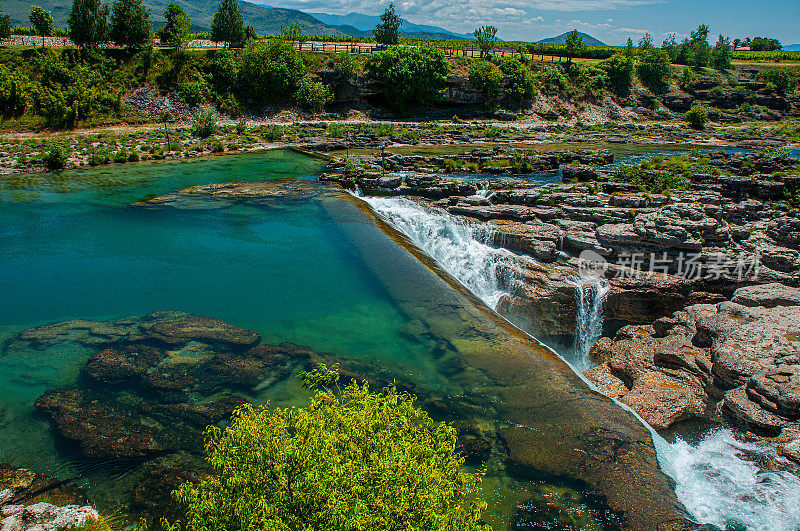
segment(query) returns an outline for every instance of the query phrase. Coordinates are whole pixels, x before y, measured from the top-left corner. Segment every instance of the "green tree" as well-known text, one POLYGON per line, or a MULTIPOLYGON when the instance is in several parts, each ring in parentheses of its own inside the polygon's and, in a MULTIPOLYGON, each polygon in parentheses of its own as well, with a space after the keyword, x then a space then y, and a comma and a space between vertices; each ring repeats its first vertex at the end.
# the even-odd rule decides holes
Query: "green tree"
MULTIPOLYGON (((447 424, 435 422, 414 404, 414 398, 389 387, 378 393, 371 393, 367 385, 353 382, 339 393, 324 388, 316 392, 306 408, 278 408, 243 406, 234 413, 230 427, 224 430, 213 426, 207 431, 206 453, 214 474, 198 484, 184 483, 176 493, 176 499, 187 507, 186 526, 195 531, 262 529, 276 530, 323 529, 334 531, 392 529, 442 531, 488 531, 489 527, 478 523, 486 504, 471 495, 479 486, 481 478, 462 469, 464 459, 455 449, 457 431, 447 424)), ((304 381, 308 385, 319 381, 330 386, 327 369, 320 377, 304 381)))
POLYGON ((585 53, 586 47, 583 42, 582 38, 576 29, 568 33, 565 39, 565 49, 567 56, 567 69, 572 63, 572 59, 575 57, 579 57, 585 53))
POLYGON ((633 59, 623 54, 618 53, 610 58, 600 63, 600 67, 605 71, 608 77, 609 86, 618 96, 625 96, 629 93, 633 77, 634 67, 633 59))
POLYGON ((507 78, 506 94, 513 103, 520 104, 523 100, 530 99, 534 93, 534 86, 533 77, 528 69, 516 57, 501 57, 497 62, 499 68, 507 78))
POLYGON ((233 42, 242 42, 245 38, 245 29, 243 20, 237 0, 221 0, 212 21, 211 28, 211 34, 212 40, 229 44, 233 42))
POLYGON ((503 79, 503 73, 497 66, 490 62, 482 61, 473 65, 470 71, 469 78, 470 82, 482 95, 487 101, 492 99, 498 95, 499 89, 503 79))
POLYGON ((164 16, 166 23, 158 30, 158 35, 161 42, 170 46, 177 50, 184 48, 188 43, 189 39, 191 24, 190 18, 177 3, 171 2, 167 4, 164 12, 164 16))
POLYGON ((109 10, 108 6, 101 3, 101 0, 73 0, 72 8, 68 18, 69 35, 71 40, 79 46, 84 47, 88 46, 92 47, 104 42, 108 39, 108 18, 109 10))
POLYGON ((280 36, 289 43, 297 43, 298 50, 302 49, 303 44, 307 39, 303 32, 305 26, 296 22, 284 27, 282 27, 280 36))
POLYGON ((149 9, 145 7, 142 0, 115 0, 112 5, 110 21, 110 38, 119 45, 135 48, 142 48, 150 43, 151 30, 152 26, 149 9))
POLYGON ((388 7, 380 18, 381 21, 372 32, 377 43, 385 45, 395 45, 399 43, 400 34, 399 29, 403 22, 400 17, 396 14, 394 4, 390 3, 388 7))
POLYGON ((356 78, 356 77, 361 66, 358 59, 347 51, 343 51, 333 54, 331 57, 334 72, 336 73, 340 81, 347 81, 356 78))
POLYGON ((239 72, 239 87, 245 97, 260 103, 289 98, 294 94, 300 81, 305 76, 305 67, 300 52, 287 42, 281 39, 270 39, 266 41, 253 41, 247 44, 242 54, 241 65, 239 72))
POLYGON ((12 24, 10 16, 3 14, 0 8, 0 39, 8 38, 11 34, 12 28, 12 24))
POLYGON ((486 57, 494 47, 497 41, 497 36, 496 36, 498 29, 493 26, 482 26, 474 31, 473 34, 481 51, 481 58, 486 57))
POLYGON ((44 37, 53 35, 55 31, 54 21, 51 13, 38 6, 33 6, 33 7, 29 15, 29 20, 33 28, 37 35, 42 36, 42 46, 45 47, 45 41, 44 37))
POLYGON ((643 37, 639 40, 638 45, 639 50, 647 50, 653 48, 653 42, 651 34, 645 33, 643 37))
POLYGON ((246 41, 257 40, 258 36, 253 26, 248 24, 245 28, 245 39, 246 41))
POLYGON ((777 91, 781 94, 789 94, 794 92, 797 87, 799 74, 796 72, 786 68, 770 68, 759 71, 756 75, 756 80, 774 84, 777 91))
POLYGON ((625 56, 631 58, 631 60, 634 56, 634 47, 632 39, 629 37, 627 40, 625 50, 625 56))
POLYGON ((777 51, 782 49, 782 45, 779 40, 772 38, 756 37, 752 39, 750 44, 751 50, 756 51, 777 51))
POLYGON ((711 57, 711 48, 707 40, 710 31, 708 25, 702 24, 695 30, 691 32, 689 43, 688 62, 691 66, 698 67, 705 67, 709 65, 711 57))
POLYGON ((365 63, 369 77, 378 81, 390 106, 401 109, 410 104, 427 104, 437 99, 446 79, 449 68, 442 49, 428 47, 393 47, 388 50, 371 54, 365 63))
POLYGON ((668 54, 671 62, 673 62, 677 59, 679 46, 676 41, 676 35, 673 33, 669 34, 667 38, 663 40, 661 49, 668 54))
POLYGON ((731 58, 730 39, 720 35, 712 51, 711 60, 711 66, 718 70, 729 70, 731 67, 731 58))
POLYGON ((651 48, 642 50, 640 62, 637 67, 638 76, 642 83, 655 92, 662 92, 668 87, 668 83, 673 73, 669 55, 662 49, 651 48))

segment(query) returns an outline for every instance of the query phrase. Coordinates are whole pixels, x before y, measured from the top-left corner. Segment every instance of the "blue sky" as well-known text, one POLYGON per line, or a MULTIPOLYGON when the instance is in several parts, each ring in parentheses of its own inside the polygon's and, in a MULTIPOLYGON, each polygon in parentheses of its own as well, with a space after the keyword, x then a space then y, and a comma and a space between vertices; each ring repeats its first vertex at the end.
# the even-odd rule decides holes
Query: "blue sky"
MULTIPOLYGON (((800 43, 800 0, 558 0, 397 0, 394 5, 403 17, 414 23, 437 25, 458 33, 470 33, 479 25, 492 24, 499 28, 499 36, 506 40, 520 40, 532 41, 559 34, 575 28, 592 35, 609 44, 623 44, 629 36, 636 41, 646 32, 651 33, 658 44, 669 32, 684 36, 700 23, 708 23, 715 40, 719 32, 732 38, 751 36, 768 36, 777 38, 784 44, 800 43)), ((304 11, 343 14, 354 12, 372 15, 382 13, 390 0, 253 0, 275 6, 299 9, 304 11)))

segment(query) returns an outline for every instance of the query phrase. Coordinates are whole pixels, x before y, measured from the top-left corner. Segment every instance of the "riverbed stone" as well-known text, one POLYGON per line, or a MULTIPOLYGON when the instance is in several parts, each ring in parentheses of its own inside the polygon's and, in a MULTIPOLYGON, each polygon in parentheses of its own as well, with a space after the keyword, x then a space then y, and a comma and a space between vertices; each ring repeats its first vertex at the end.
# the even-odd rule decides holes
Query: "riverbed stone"
POLYGON ((171 345, 182 344, 193 340, 205 342, 211 344, 221 344, 231 348, 243 348, 252 347, 260 341, 260 335, 253 330, 247 329, 232 325, 214 317, 191 315, 186 315, 178 318, 165 321, 146 327, 145 331, 146 337, 171 345))
POLYGON ((752 307, 759 306, 769 308, 777 306, 796 306, 800 305, 800 289, 788 286, 778 283, 769 283, 743 287, 736 290, 731 300, 732 302, 746 306, 752 307))

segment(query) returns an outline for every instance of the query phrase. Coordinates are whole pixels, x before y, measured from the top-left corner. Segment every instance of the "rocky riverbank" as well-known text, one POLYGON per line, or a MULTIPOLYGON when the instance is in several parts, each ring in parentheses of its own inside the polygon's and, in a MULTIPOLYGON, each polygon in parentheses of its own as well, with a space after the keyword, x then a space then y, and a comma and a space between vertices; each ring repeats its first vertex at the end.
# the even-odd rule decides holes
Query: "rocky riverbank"
POLYGON ((481 230, 485 243, 518 253, 517 282, 496 307, 501 314, 535 336, 569 336, 576 331, 576 280, 582 277, 602 278, 609 286, 604 305, 607 335, 592 348, 590 358, 597 366, 585 373, 604 393, 629 405, 657 430, 697 417, 738 425, 755 437, 772 442, 781 453, 797 460, 800 410, 797 388, 800 377, 796 310, 800 310, 800 210, 796 208, 799 161, 777 152, 688 154, 615 169, 608 167, 610 152, 586 150, 540 154, 500 147, 494 150, 477 149, 458 155, 414 157, 395 155, 362 160, 360 165, 333 162, 330 168, 341 172, 322 175, 321 179, 368 195, 403 196, 492 230, 481 230), (485 182, 458 179, 469 164, 488 175, 522 173, 518 178, 488 178, 485 182), (563 182, 543 184, 525 176, 531 171, 556 171, 563 182))

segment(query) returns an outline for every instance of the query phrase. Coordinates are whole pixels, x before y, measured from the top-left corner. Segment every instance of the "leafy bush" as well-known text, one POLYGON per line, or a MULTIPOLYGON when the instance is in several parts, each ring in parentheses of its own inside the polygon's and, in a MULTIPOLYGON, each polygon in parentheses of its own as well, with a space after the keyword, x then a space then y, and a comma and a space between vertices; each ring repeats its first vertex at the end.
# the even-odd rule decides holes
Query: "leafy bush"
MULTIPOLYGON (((464 460, 455 449, 457 434, 452 426, 432 421, 426 413, 414 406, 414 398, 389 387, 378 393, 370 392, 368 386, 353 382, 338 393, 324 389, 316 392, 306 408, 276 408, 243 406, 234 413, 230 428, 209 427, 207 434, 207 457, 215 473, 198 484, 183 484, 174 497, 187 507, 186 525, 196 531, 228 529, 320 529, 489 530, 478 522, 485 503, 470 495, 478 486, 480 478, 461 469, 464 460)), ((339 375, 322 367, 302 376, 306 386, 329 385, 339 375)))
POLYGON ((29 83, 25 76, 15 70, 8 70, 3 64, 0 68, 0 112, 4 118, 17 117, 24 114, 31 98, 29 83))
POLYGON ((637 67, 638 76, 643 84, 655 92, 663 92, 668 86, 669 80, 672 75, 672 68, 669 56, 665 51, 655 48, 649 48, 642 51, 640 61, 637 67))
POLYGON ((386 51, 374 53, 367 59, 366 64, 368 75, 380 84, 384 92, 388 105, 401 109, 410 104, 427 104, 437 99, 446 79, 449 69, 443 50, 427 47, 415 48, 402 46, 404 47, 393 47, 386 51))
POLYGON ((600 63, 600 67, 605 71, 608 77, 609 88, 615 93, 620 96, 626 96, 629 92, 633 78, 634 64, 632 58, 620 53, 619 53, 600 63))
POLYGON ((201 138, 206 138, 212 135, 217 131, 218 124, 217 115, 211 110, 196 114, 193 120, 192 133, 201 138))
POLYGON ((705 108, 699 105, 694 105, 690 110, 685 113, 685 118, 692 128, 697 129, 704 129, 708 119, 708 113, 705 108))
POLYGON ((798 73, 794 71, 784 68, 770 68, 762 70, 756 74, 756 79, 763 82, 773 83, 780 94, 788 94, 794 92, 797 87, 798 81, 798 73))
POLYGON ((245 97, 261 103, 285 99, 294 94, 298 87, 299 83, 305 74, 305 68, 300 52, 284 40, 276 39, 270 39, 266 41, 252 41, 245 48, 242 54, 241 66, 239 72, 239 83, 240 89, 245 97))
POLYGON ((526 99, 530 99, 533 95, 535 91, 533 78, 530 72, 517 58, 509 57, 500 57, 497 62, 499 68, 508 79, 508 84, 506 89, 506 93, 510 100, 515 103, 519 103, 526 99))
POLYGON ((299 87, 295 95, 295 98, 299 105, 306 110, 315 114, 323 111, 326 104, 330 103, 333 99, 333 95, 331 90, 328 86, 321 82, 314 81, 309 78, 305 78, 300 81, 299 87))
POLYGON ((271 142, 276 142, 281 140, 283 136, 283 128, 279 126, 269 126, 264 130, 263 137, 264 139, 271 142))
POLYGON ((196 105, 210 101, 212 95, 212 91, 211 87, 205 78, 201 73, 194 71, 192 76, 189 81, 181 84, 179 89, 182 100, 186 103, 192 105, 196 105))
POLYGON ((568 79, 558 69, 548 68, 538 75, 538 80, 546 93, 551 94, 559 93, 565 91, 569 85, 568 79))
POLYGON ((346 51, 336 53, 331 56, 331 60, 333 65, 333 69, 341 81, 347 81, 355 78, 360 68, 360 64, 357 58, 346 51))
POLYGON ((247 128, 247 122, 243 119, 236 124, 236 125, 235 129, 237 133, 237 134, 241 135, 246 132, 247 128))
POLYGON ((582 66, 578 68, 577 83, 583 88, 585 92, 593 96, 601 96, 608 83, 608 77, 604 69, 593 66, 582 66))
POLYGON ((220 153, 224 151, 224 147, 222 143, 219 141, 214 141, 211 146, 210 151, 213 153, 220 153))
POLYGON ((239 65, 233 52, 228 50, 218 50, 214 55, 211 65, 211 82, 215 91, 219 94, 226 94, 234 91, 237 86, 239 71, 239 65))
POLYGON ((69 156, 69 152, 66 146, 61 141, 54 141, 49 144, 49 148, 42 158, 44 164, 47 169, 52 171, 62 169, 66 166, 69 156))
POLYGON ((469 76, 470 83, 478 90, 480 91, 484 98, 488 100, 497 96, 500 85, 503 79, 503 74, 499 68, 491 62, 482 61, 477 63, 471 68, 469 76))

